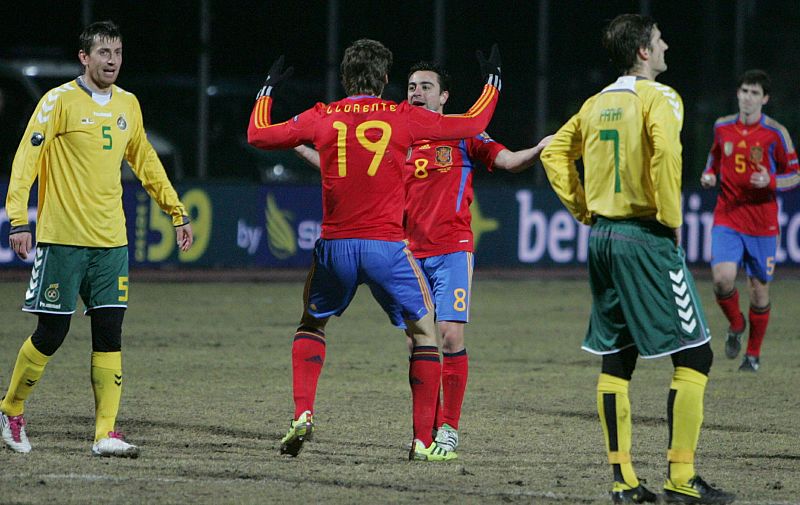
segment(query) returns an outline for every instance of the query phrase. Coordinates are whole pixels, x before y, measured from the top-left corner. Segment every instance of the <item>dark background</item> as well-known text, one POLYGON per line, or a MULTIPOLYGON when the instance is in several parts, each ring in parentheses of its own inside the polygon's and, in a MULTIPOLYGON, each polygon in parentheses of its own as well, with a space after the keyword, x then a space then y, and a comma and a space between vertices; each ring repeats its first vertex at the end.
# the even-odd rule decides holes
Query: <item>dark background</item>
MULTIPOLYGON (((537 78, 537 48, 540 2, 505 1, 477 2, 445 0, 445 64, 455 79, 448 112, 463 112, 473 103, 482 85, 474 50, 488 50, 494 41, 501 47, 504 81, 500 104, 488 130, 492 136, 514 150, 538 143, 538 132, 554 132, 590 96, 617 77, 598 41, 605 22, 622 12, 649 12, 658 22, 669 48, 666 57, 669 69, 658 79, 676 89, 683 97, 686 113, 683 133, 685 185, 694 186, 705 161, 715 117, 736 112, 735 81, 739 71, 757 66, 771 73, 775 86, 765 111, 787 127, 795 140, 800 129, 800 0, 611 1, 579 0, 549 0, 546 72, 537 78), (536 130, 536 82, 545 82, 547 93, 546 123, 536 130)), ((178 178, 191 179, 197 177, 197 78, 200 49, 200 1, 181 0, 167 2, 150 0, 105 2, 68 0, 36 2, 1 2, 0 61, 51 60, 75 64, 74 76, 33 79, 42 91, 66 81, 82 72, 77 62, 77 39, 88 11, 92 20, 112 19, 119 24, 124 36, 124 62, 118 84, 139 96, 149 133, 156 132, 170 142, 182 165, 178 178)), ((315 174, 289 153, 260 153, 246 146, 245 133, 253 99, 273 59, 283 53, 296 74, 277 94, 273 117, 280 121, 326 98, 328 3, 321 1, 211 1, 210 70, 211 74, 209 175, 210 179, 273 182, 268 175, 272 166, 280 162, 288 167, 286 182, 308 182, 315 174)), ((336 67, 345 47, 360 37, 377 38, 393 51, 395 60, 385 98, 404 99, 406 70, 416 61, 434 57, 435 2, 428 1, 379 2, 340 0, 336 67)), ((545 182, 536 168, 518 176, 477 176, 500 184, 537 185, 545 182)), ((19 120, 8 120, 8 105, 2 131, 3 145, 19 143, 19 120)), ((8 177, 11 156, 3 154, 0 177, 8 177)), ((34 104, 29 105, 22 123, 26 121, 34 104)), ((11 108, 27 107, 16 102, 11 108)))

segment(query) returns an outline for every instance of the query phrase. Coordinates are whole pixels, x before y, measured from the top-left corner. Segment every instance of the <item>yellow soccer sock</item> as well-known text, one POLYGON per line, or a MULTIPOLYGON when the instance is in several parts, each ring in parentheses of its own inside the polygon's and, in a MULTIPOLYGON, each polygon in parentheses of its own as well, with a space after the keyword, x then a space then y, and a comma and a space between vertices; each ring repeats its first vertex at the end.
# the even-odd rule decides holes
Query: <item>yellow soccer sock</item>
POLYGON ((50 358, 36 349, 29 336, 22 345, 20 349, 5 398, 0 405, 0 410, 8 416, 17 416, 22 414, 24 410, 24 402, 43 374, 44 369, 50 358))
POLYGON ((108 433, 114 431, 115 422, 119 407, 122 388, 122 365, 121 352, 93 352, 91 359, 91 380, 95 398, 96 414, 96 425, 95 442, 108 436, 108 433))
POLYGON ((609 462, 615 469, 615 480, 622 478, 625 484, 633 488, 640 484, 633 468, 631 455, 632 433, 631 411, 628 393, 629 381, 607 374, 601 373, 597 385, 597 407, 605 439, 609 462))
POLYGON ((685 484, 695 475, 694 466, 694 456, 698 441, 700 429, 703 419, 703 399, 708 377, 698 371, 685 367, 676 367, 670 389, 668 404, 668 417, 670 424, 670 442, 667 456, 669 464, 669 478, 673 485, 678 486, 685 484))

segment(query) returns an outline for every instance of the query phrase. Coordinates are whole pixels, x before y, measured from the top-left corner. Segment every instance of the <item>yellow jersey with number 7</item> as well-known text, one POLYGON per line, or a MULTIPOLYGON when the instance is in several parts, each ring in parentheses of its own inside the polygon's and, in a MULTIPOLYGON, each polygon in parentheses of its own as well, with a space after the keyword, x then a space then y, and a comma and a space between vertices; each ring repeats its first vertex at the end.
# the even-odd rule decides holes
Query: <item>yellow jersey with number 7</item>
POLYGON ((127 159, 146 191, 172 219, 174 226, 187 222, 186 213, 145 133, 140 106, 135 96, 117 86, 112 86, 111 99, 102 105, 92 97, 92 92, 77 79, 51 90, 42 97, 32 115, 14 158, 6 203, 6 209, 12 227, 28 225, 28 200, 32 184, 38 178, 38 204, 36 240, 42 243, 91 247, 115 247, 127 244, 125 220, 122 204, 121 165, 123 158, 127 159))
POLYGON ((586 101, 579 111, 557 133, 540 157, 554 189, 569 211, 581 222, 590 225, 595 215, 614 219, 637 218, 653 218, 672 229, 682 225, 681 202, 681 177, 682 167, 680 133, 683 121, 683 103, 677 92, 664 84, 633 76, 623 76, 586 101), (581 157, 583 161, 584 172, 582 180, 575 163, 581 157))

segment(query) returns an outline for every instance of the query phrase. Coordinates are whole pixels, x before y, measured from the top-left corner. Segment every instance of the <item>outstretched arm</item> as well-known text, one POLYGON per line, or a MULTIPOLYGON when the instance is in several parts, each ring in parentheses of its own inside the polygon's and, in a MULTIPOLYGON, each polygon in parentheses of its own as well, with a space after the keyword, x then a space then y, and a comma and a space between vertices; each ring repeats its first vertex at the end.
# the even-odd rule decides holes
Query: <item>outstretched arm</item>
POLYGON ((549 144, 554 135, 550 135, 543 138, 536 146, 526 149, 518 151, 513 151, 506 149, 500 151, 494 161, 493 166, 500 169, 506 170, 513 173, 518 173, 532 166, 539 157, 542 150, 549 144))

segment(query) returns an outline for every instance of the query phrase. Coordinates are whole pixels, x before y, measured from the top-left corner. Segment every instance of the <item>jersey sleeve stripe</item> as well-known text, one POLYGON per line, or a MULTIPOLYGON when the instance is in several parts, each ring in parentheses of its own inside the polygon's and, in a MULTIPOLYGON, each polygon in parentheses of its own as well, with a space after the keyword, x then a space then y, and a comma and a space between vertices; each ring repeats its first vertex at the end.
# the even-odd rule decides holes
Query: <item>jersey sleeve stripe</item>
POLYGON ((800 185, 800 174, 797 172, 793 172, 789 174, 778 175, 776 178, 776 189, 779 191, 788 191, 794 189, 800 185))
POLYGON ((256 111, 254 116, 254 120, 256 128, 264 128, 269 126, 270 111, 271 101, 271 97, 266 96, 259 99, 256 105, 256 111))

